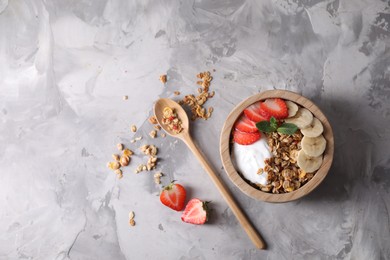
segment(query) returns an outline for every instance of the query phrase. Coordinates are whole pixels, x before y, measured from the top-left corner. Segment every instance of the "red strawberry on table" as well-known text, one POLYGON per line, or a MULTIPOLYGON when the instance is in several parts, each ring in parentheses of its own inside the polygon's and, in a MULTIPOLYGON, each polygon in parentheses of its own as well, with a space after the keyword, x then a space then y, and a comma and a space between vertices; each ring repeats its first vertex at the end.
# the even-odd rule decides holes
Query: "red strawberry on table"
POLYGON ((261 103, 260 107, 269 114, 277 119, 283 119, 287 117, 288 115, 288 109, 286 104, 285 101, 279 98, 270 98, 261 103))
POLYGON ((235 125, 235 129, 237 129, 242 132, 251 133, 259 132, 254 122, 249 119, 243 114, 242 114, 240 118, 236 121, 235 125))
POLYGON ((208 205, 209 202, 204 202, 196 198, 194 198, 189 201, 181 217, 182 221, 188 223, 200 225, 205 223, 208 219, 209 212, 208 205))
POLYGON ((163 188, 163 190, 160 195, 160 201, 165 205, 173 209, 173 210, 180 211, 184 208, 186 195, 186 191, 184 187, 181 185, 176 183, 175 184, 173 180, 170 184, 163 188))
POLYGON ((260 132, 252 133, 248 133, 242 132, 238 130, 234 130, 233 135, 233 141, 241 145, 248 145, 252 144, 258 140, 259 140, 261 136, 260 132))
POLYGON ((266 121, 270 119, 270 115, 265 111, 261 108, 261 102, 256 102, 248 107, 244 110, 244 114, 252 121, 256 123, 262 121, 266 121))

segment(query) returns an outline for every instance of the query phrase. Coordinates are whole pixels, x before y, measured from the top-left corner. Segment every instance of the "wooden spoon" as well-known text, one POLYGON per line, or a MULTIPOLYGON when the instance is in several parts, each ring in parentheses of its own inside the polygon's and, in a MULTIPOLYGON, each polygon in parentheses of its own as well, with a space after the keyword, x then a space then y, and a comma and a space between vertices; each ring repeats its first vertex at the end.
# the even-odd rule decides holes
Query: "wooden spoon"
POLYGON ((207 172, 227 203, 238 220, 256 247, 260 249, 265 249, 265 244, 260 235, 256 231, 239 207, 230 193, 219 178, 215 173, 204 156, 197 147, 191 137, 189 131, 189 120, 187 115, 183 108, 179 104, 174 101, 170 99, 165 98, 161 98, 155 103, 154 110, 155 115, 158 122, 163 129, 170 135, 177 138, 181 139, 189 148, 197 158, 207 172), (165 107, 169 107, 174 109, 182 123, 183 130, 178 134, 168 129, 166 125, 162 124, 163 115, 163 111, 165 107))

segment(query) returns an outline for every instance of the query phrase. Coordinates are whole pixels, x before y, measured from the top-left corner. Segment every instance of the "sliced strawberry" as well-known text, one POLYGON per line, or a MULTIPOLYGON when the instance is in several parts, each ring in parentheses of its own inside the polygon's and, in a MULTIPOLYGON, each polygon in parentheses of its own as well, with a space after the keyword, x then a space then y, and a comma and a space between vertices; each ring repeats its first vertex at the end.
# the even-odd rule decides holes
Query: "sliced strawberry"
POLYGON ((261 111, 260 104, 260 102, 257 102, 253 104, 246 108, 245 107, 244 113, 249 119, 256 123, 261 121, 268 120, 269 118, 267 113, 263 111, 261 111))
POLYGON ((277 119, 283 119, 287 117, 288 115, 288 109, 286 104, 285 101, 279 98, 274 98, 276 99, 271 98, 270 99, 266 99, 262 104, 261 102, 261 108, 269 114, 277 119))
POLYGON ((238 118, 235 124, 235 129, 237 129, 242 132, 252 133, 257 132, 258 132, 258 130, 254 122, 249 119, 248 119, 243 113, 239 119, 238 118))
POLYGON ((233 134, 233 138, 234 142, 235 142, 242 145, 248 145, 252 144, 258 140, 259 140, 261 136, 260 132, 252 133, 248 133, 242 132, 238 130, 234 130, 233 134))
POLYGON ((208 207, 208 203, 210 202, 204 202, 196 198, 194 198, 189 201, 181 217, 182 221, 188 223, 200 225, 205 223, 208 219, 209 212, 208 207))
POLYGON ((163 188, 163 190, 160 195, 160 201, 165 205, 177 211, 181 211, 184 208, 186 195, 186 191, 184 187, 182 185, 174 183, 174 181, 172 181, 169 185, 163 188))
POLYGON ((260 105, 260 110, 259 108, 258 112, 262 118, 263 119, 259 121, 268 121, 271 117, 271 116, 268 112, 261 108, 261 104, 264 102, 261 102, 260 105))

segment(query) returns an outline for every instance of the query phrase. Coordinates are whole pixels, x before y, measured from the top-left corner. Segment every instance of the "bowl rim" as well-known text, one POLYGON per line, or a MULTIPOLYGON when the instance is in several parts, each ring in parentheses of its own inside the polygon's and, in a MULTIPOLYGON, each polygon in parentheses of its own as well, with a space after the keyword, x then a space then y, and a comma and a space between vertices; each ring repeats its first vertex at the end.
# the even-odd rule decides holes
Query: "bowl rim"
POLYGON ((251 96, 245 99, 233 108, 226 119, 221 132, 220 139, 220 154, 223 166, 230 180, 244 193, 249 197, 267 202, 286 202, 296 200, 308 194, 316 188, 323 180, 327 174, 332 164, 334 151, 334 140, 332 127, 323 112, 310 100, 294 92, 286 90, 267 90, 251 96), (327 140, 327 145, 323 155, 323 163, 312 179, 303 186, 296 190, 289 193, 277 194, 267 193, 255 188, 245 181, 237 171, 232 162, 230 152, 230 139, 233 126, 237 118, 240 116, 244 109, 255 102, 267 99, 268 98, 280 98, 292 101, 312 112, 314 116, 320 120, 324 127, 323 137, 327 140))

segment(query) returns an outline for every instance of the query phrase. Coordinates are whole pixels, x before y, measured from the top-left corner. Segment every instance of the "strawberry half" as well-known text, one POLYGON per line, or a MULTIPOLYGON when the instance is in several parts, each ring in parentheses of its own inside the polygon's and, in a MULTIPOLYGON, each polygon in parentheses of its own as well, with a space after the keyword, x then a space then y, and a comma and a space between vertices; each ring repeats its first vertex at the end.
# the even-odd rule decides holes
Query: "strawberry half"
POLYGON ((184 208, 186 195, 186 191, 184 187, 182 185, 174 183, 174 181, 173 180, 170 184, 163 188, 163 190, 160 195, 160 201, 165 205, 168 207, 172 208, 173 210, 180 211, 184 208))
POLYGON ((283 119, 287 117, 288 115, 288 109, 286 104, 285 101, 279 98, 269 98, 271 99, 267 99, 262 103, 261 103, 260 107, 269 114, 277 119, 283 119))
POLYGON ((196 198, 194 198, 189 201, 181 217, 182 221, 188 223, 200 225, 205 223, 208 219, 209 212, 208 205, 209 202, 204 202, 196 198))
POLYGON ((238 131, 249 133, 253 133, 258 132, 258 130, 254 122, 249 119, 243 114, 242 114, 240 118, 236 121, 235 125, 235 129, 240 130, 238 131))
POLYGON ((233 135, 233 141, 241 145, 248 145, 252 144, 258 140, 259 140, 261 136, 260 132, 252 133, 248 133, 242 132, 238 130, 234 130, 233 135))

